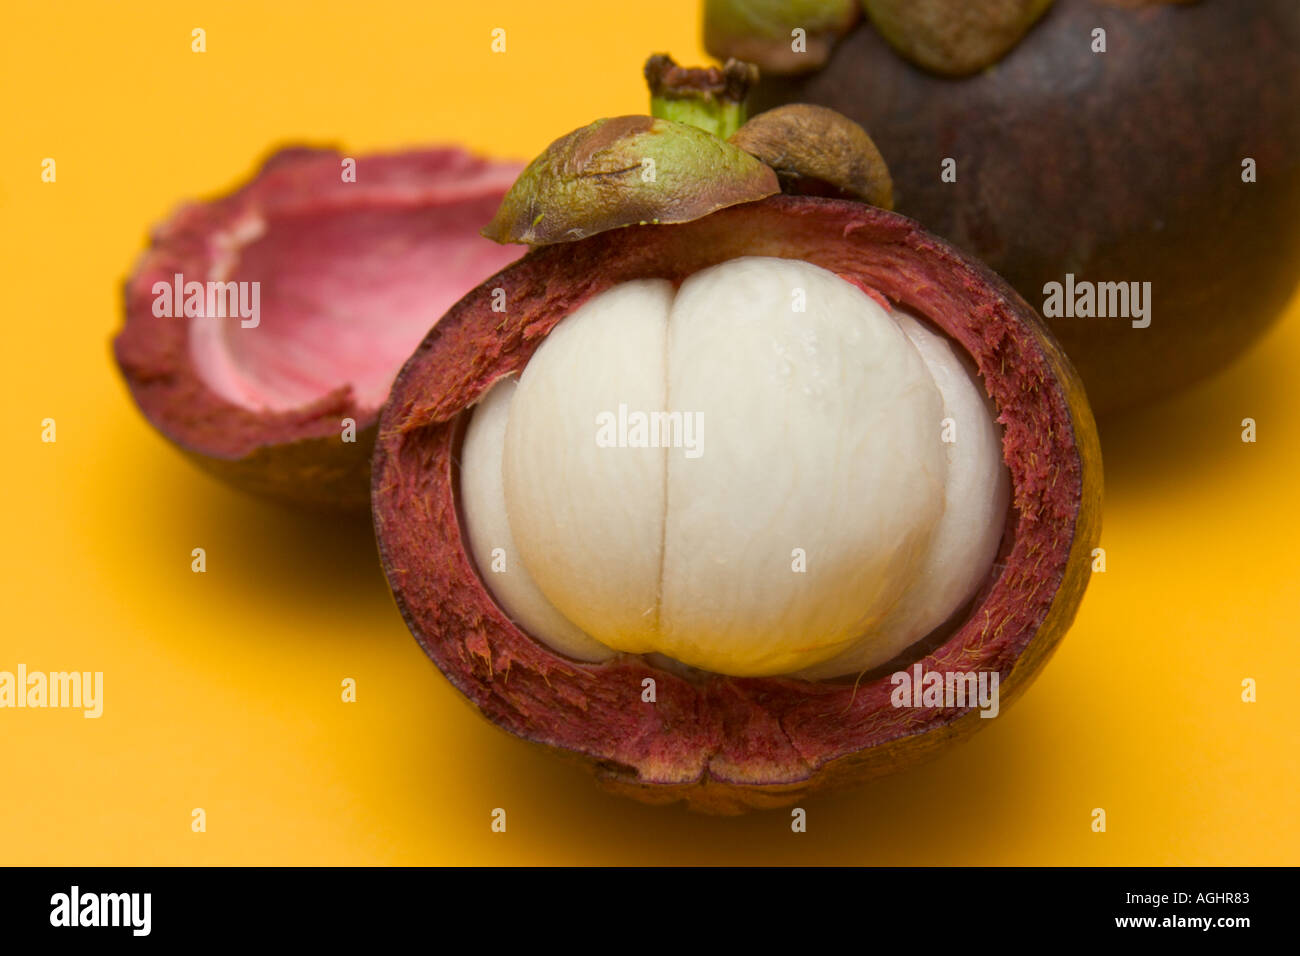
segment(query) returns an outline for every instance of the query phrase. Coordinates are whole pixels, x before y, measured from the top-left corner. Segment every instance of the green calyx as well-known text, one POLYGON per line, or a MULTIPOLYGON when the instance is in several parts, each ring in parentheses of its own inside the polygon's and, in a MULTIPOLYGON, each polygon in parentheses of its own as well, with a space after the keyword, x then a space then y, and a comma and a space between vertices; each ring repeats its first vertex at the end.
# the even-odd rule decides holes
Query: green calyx
POLYGON ((755 63, 764 71, 775 74, 794 74, 814 71, 824 65, 835 42, 852 28, 860 15, 859 0, 704 0, 704 44, 709 53, 720 59, 734 58, 755 63))
MULTIPOLYGON (((704 46, 718 59, 733 57, 758 64, 768 74, 799 74, 823 68, 835 43, 853 27, 863 10, 874 26, 898 53, 922 68, 941 75, 957 77, 972 74, 1001 60, 1050 7, 1053 0, 704 0, 704 46)), ((1185 0, 1104 0, 1119 7, 1189 2, 1185 0)))
POLYGON ((651 56, 644 67, 654 116, 624 116, 598 120, 555 141, 522 172, 482 234, 497 242, 538 246, 574 241, 612 229, 635 225, 684 223, 729 206, 760 200, 781 191, 851 198, 887 209, 892 208, 892 184, 886 164, 865 129, 835 111, 810 105, 783 106, 745 121, 745 101, 749 88, 758 78, 757 66, 730 60, 723 68, 691 69, 678 66, 665 54, 651 56))
POLYGON ((644 116, 624 116, 598 120, 555 141, 523 171, 482 234, 500 243, 523 243, 535 246, 576 240, 613 228, 639 224, 677 223, 695 220, 727 206, 758 200, 780 192, 775 172, 749 154, 702 129, 679 122, 644 116))

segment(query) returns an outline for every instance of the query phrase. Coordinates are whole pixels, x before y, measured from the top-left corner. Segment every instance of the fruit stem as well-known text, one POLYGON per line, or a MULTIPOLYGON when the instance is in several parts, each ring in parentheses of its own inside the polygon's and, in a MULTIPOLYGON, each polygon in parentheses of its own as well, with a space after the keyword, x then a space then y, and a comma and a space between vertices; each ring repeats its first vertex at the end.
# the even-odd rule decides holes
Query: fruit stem
POLYGON ((651 116, 695 126, 723 139, 730 137, 747 119, 746 99, 750 88, 758 79, 758 67, 731 58, 722 68, 687 68, 679 66, 666 54, 654 54, 645 62, 644 73, 651 97, 651 116))

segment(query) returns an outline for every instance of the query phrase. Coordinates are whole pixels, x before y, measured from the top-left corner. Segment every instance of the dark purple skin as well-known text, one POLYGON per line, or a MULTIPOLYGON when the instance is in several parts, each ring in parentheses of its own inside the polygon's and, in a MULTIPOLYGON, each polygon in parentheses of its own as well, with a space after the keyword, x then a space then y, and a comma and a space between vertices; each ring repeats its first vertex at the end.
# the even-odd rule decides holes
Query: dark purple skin
POLYGON ((1078 280, 1152 282, 1151 325, 1140 330, 1123 318, 1052 318, 1047 320, 1083 378, 1093 409, 1101 415, 1158 397, 1226 365, 1279 316, 1300 275, 1300 5, 1296 0, 1218 0, 1127 9, 1093 0, 1057 0, 1053 8, 998 65, 982 73, 954 81, 933 76, 903 60, 865 22, 839 44, 825 70, 802 78, 767 78, 754 96, 757 110, 788 102, 809 102, 836 108, 865 126, 891 167, 898 210, 987 263, 1041 311, 1045 285, 1073 273, 1078 280), (1242 161, 1248 156, 1257 162, 1257 183, 1242 183, 1242 161), (943 158, 957 159, 957 182, 940 181, 943 158), (1108 53, 1092 53, 1092 30, 1105 28, 1108 53))

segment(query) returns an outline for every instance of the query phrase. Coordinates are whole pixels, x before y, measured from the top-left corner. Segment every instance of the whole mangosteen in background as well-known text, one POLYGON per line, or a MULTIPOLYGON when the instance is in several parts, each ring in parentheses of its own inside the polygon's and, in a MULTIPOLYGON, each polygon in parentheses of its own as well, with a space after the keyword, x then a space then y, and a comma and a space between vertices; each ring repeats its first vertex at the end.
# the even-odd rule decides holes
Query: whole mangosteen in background
MULTIPOLYGON (((1046 315, 1080 373, 1096 413, 1114 412, 1174 391, 1232 361, 1279 316, 1300 275, 1300 4, 1292 0, 1204 0, 1194 3, 1057 0, 1054 4, 925 0, 908 5, 867 0, 868 19, 838 42, 823 69, 787 78, 789 57, 770 57, 752 102, 756 111, 791 102, 820 103, 865 125, 889 165, 896 191, 896 209, 984 261, 1042 311, 1050 283, 1134 283, 1151 291, 1145 316, 1046 315), (1004 56, 966 76, 946 76, 980 60, 963 61, 964 50, 981 49, 979 32, 1011 38, 1004 56), (1024 6, 1023 37, 998 16, 1024 6)), ((706 22, 746 23, 723 8, 753 8, 753 0, 707 0, 706 22)), ((728 56, 732 40, 715 29, 705 37, 712 54, 728 56)))

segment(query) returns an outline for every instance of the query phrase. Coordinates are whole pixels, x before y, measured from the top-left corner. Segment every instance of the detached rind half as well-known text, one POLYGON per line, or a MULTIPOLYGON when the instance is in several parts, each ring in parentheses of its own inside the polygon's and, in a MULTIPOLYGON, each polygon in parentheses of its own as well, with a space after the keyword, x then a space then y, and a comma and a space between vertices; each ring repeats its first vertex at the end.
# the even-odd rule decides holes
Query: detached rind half
POLYGON ((998 671, 1002 706, 1023 692, 1072 621, 1090 575, 1092 550, 1098 541, 1102 477, 1095 427, 1078 379, 1033 311, 997 277, 901 216, 849 201, 782 195, 726 210, 688 224, 628 229, 536 251, 463 299, 439 322, 401 372, 380 423, 372 482, 374 517, 381 556, 396 602, 415 636, 448 679, 492 721, 519 736, 584 759, 608 788, 654 804, 685 799, 695 809, 725 813, 788 804, 813 790, 877 776, 916 763, 991 722, 970 708, 894 708, 889 673, 915 663, 901 658, 859 680, 817 682, 783 678, 743 679, 665 670, 644 657, 621 656, 602 664, 581 664, 559 656, 517 629, 495 604, 469 557, 457 504, 456 443, 467 412, 499 378, 520 371, 555 324, 589 298, 621 282, 653 276, 677 281, 715 263, 747 255, 797 258, 822 266, 934 322, 973 355, 999 409, 1014 504, 993 575, 960 625, 933 651, 912 651, 926 671, 998 671), (642 680, 655 679, 657 702, 642 702, 642 680), (493 311, 493 288, 505 289, 507 312, 493 311))
POLYGON ((476 234, 519 172, 519 164, 490 162, 457 149, 436 149, 356 158, 354 177, 345 176, 343 153, 298 147, 273 154, 252 180, 226 197, 186 204, 153 232, 151 244, 124 285, 125 325, 112 344, 115 358, 135 401, 152 424, 202 468, 246 490, 305 506, 361 510, 369 504, 369 460, 387 379, 437 318, 466 291, 521 253, 494 245, 476 234), (258 327, 241 328, 239 315, 216 321, 232 323, 226 337, 262 336, 257 352, 243 358, 267 382, 304 376, 268 408, 221 393, 200 367, 204 355, 212 355, 211 340, 196 345, 193 318, 155 316, 155 283, 172 286, 178 273, 187 281, 257 282, 261 307, 258 327), (355 441, 344 441, 345 418, 355 421, 355 441), (298 404, 283 396, 308 393, 319 384, 317 391, 298 404), (368 395, 352 383, 368 381, 368 395))

